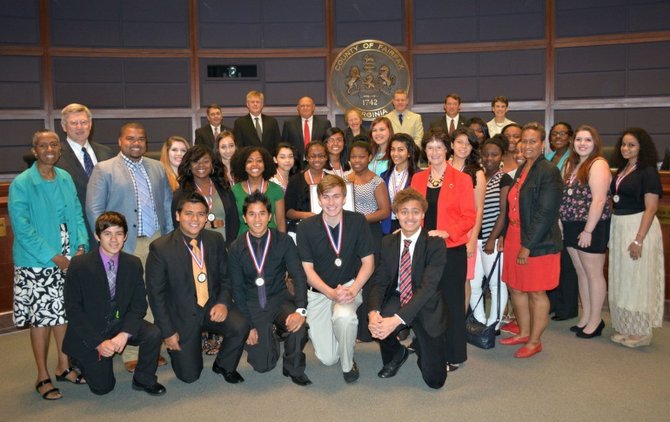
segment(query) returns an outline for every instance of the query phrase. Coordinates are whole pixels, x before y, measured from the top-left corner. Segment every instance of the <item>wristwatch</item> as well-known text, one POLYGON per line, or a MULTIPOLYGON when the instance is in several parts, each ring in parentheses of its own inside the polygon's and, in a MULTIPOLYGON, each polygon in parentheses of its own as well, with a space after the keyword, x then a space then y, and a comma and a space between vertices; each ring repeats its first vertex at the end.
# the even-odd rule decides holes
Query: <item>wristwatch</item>
POLYGON ((305 318, 307 313, 305 308, 297 308, 297 309, 294 311, 305 318))

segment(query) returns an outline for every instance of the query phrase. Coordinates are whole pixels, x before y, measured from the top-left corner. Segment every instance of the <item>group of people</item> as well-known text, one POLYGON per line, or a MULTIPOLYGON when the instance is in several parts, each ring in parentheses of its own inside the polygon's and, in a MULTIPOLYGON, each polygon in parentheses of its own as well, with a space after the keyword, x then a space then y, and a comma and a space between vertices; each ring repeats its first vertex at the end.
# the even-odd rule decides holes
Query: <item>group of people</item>
POLYGON ((232 384, 245 381, 236 369, 245 349, 249 364, 259 373, 274 369, 284 342, 282 372, 298 386, 309 385, 303 349, 309 337, 318 360, 326 365, 339 364, 347 384, 360 378, 354 354, 356 341, 379 341, 382 362, 379 378, 393 378, 411 353, 416 353, 422 377, 430 388, 442 388, 449 373, 467 360, 465 318, 469 311, 479 322, 513 334, 499 341, 504 345, 521 345, 514 355, 523 359, 539 353, 553 303, 547 293, 560 287, 568 263, 576 274, 582 313, 572 329, 580 339, 600 336, 605 325, 600 313, 608 291, 614 342, 633 347, 648 345, 663 316, 664 269, 660 225, 655 215, 662 189, 656 168, 657 150, 644 129, 626 128, 618 142, 614 177, 601 153, 602 143, 596 128, 557 123, 550 129, 551 152, 544 153, 546 131, 539 123, 517 124, 506 118, 507 98, 495 97, 491 122, 460 115, 461 97, 450 93, 445 100, 445 114, 424 133, 421 116, 408 110, 407 91, 396 91, 393 111, 365 126, 358 110, 345 112, 346 131, 315 115, 314 101, 308 97, 299 98, 296 118, 285 121, 282 133, 276 120, 262 113, 264 94, 253 90, 246 96, 249 114, 236 120, 233 130, 223 127, 220 106, 207 107, 207 124, 196 131, 193 145, 181 136, 170 136, 162 146, 160 161, 146 157, 148 138, 143 125, 131 121, 120 128, 118 153, 89 140, 93 120, 89 108, 76 103, 63 108, 61 124, 68 138, 63 142, 50 129, 36 132, 31 146, 36 162, 10 184, 9 209, 14 234, 15 293, 14 314, 16 326, 29 326, 37 370, 36 390, 47 401, 62 398, 46 367, 51 332, 58 346, 57 380, 87 385, 96 395, 110 392, 115 384, 111 358, 120 353, 128 370, 134 373, 132 387, 156 396, 166 392, 155 376, 163 343, 178 380, 196 382, 203 369, 203 352, 217 356, 211 369, 232 384), (602 272, 609 246, 609 287, 602 272), (480 298, 488 286, 491 300, 489 311, 480 298), (412 330, 411 344, 402 343, 412 330))

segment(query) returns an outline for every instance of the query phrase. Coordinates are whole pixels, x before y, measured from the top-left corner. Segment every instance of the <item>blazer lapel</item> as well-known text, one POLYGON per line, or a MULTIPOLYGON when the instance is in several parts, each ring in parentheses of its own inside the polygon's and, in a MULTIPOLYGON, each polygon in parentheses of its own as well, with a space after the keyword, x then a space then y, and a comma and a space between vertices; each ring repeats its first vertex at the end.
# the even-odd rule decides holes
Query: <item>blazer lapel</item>
POLYGON ((412 259, 412 283, 414 287, 418 287, 419 284, 422 277, 423 266, 421 263, 426 252, 426 240, 427 236, 426 232, 422 229, 416 242, 412 259))

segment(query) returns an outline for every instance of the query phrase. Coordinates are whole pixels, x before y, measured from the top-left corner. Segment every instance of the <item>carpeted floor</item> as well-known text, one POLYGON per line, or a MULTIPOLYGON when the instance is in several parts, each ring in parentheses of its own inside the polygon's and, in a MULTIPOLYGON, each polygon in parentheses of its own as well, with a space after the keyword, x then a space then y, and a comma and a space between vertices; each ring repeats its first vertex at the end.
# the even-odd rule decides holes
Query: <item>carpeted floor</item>
MULTIPOLYGON (((193 384, 185 384, 176 379, 169 366, 159 368, 158 378, 168 389, 166 396, 154 397, 130 389, 131 375, 124 370, 120 358, 115 359, 117 386, 113 392, 103 397, 94 396, 85 386, 57 383, 65 397, 55 402, 43 401, 34 390, 35 373, 27 330, 0 336, 0 373, 4 375, 0 388, 0 421, 231 421, 375 421, 437 421, 448 420, 471 421, 659 421, 670 419, 670 332, 667 328, 655 330, 653 344, 649 347, 631 350, 610 342, 611 328, 608 321, 603 337, 590 340, 579 339, 567 330, 576 320, 551 324, 543 339, 544 351, 529 360, 515 359, 513 354, 517 347, 495 345, 495 349, 485 351, 469 346, 469 360, 463 367, 449 376, 445 387, 437 391, 427 388, 420 378, 415 356, 411 356, 395 378, 383 380, 375 375, 381 366, 377 344, 359 344, 355 353, 362 377, 355 385, 345 385, 338 367, 324 367, 316 360, 309 342, 306 350, 308 363, 307 373, 314 383, 308 387, 298 387, 281 375, 281 364, 268 374, 254 373, 243 357, 239 372, 247 379, 242 385, 230 385, 211 371, 212 357, 205 357, 205 369, 200 380, 193 384)), ((56 361, 52 355, 52 372, 56 361)))

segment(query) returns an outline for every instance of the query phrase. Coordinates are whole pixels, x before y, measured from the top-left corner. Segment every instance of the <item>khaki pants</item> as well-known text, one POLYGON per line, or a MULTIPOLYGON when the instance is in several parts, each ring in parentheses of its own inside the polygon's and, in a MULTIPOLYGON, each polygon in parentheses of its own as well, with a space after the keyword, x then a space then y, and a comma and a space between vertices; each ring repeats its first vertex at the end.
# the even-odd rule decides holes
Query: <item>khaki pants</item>
MULTIPOLYGON (((339 360, 343 372, 351 371, 353 364, 353 358, 358 326, 358 319, 355 311, 362 304, 362 292, 358 293, 353 303, 343 305, 332 301, 323 294, 308 290, 307 322, 309 326, 309 336, 314 348, 316 357, 325 365, 330 366, 335 364, 339 360)), ((344 285, 347 286, 353 285, 353 279, 344 285)))

